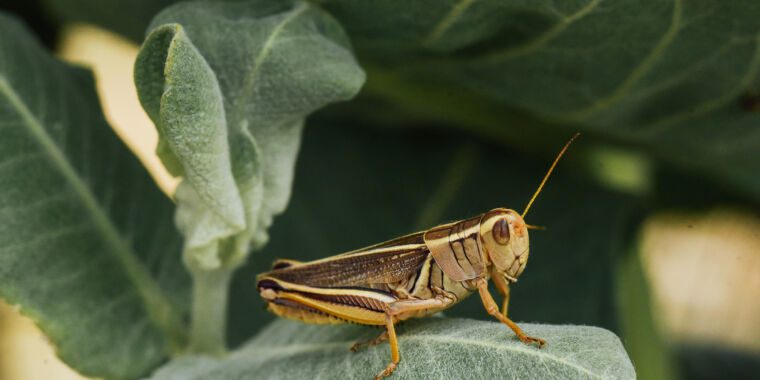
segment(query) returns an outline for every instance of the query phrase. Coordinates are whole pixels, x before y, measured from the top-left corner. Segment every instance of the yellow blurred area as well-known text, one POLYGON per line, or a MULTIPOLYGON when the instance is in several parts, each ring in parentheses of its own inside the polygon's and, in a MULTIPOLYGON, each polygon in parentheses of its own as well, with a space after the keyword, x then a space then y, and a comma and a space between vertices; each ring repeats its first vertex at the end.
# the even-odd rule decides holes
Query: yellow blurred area
POLYGON ((661 328, 672 341, 699 343, 723 342, 739 350, 760 353, 760 218, 750 213, 726 209, 704 213, 685 214, 677 213, 663 213, 650 218, 643 227, 642 260, 647 274, 652 282, 654 305, 661 328))
POLYGON ((69 380, 85 379, 69 368, 58 359, 46 338, 30 319, 20 316, 15 309, 0 300, 0 380, 41 380, 46 379, 69 380))
MULTIPOLYGON (((756 216, 734 211, 717 211, 712 213, 688 215, 664 214, 651 217, 644 225, 642 249, 645 268, 653 288, 657 320, 663 331, 674 341, 720 342, 741 349, 760 352, 760 221, 756 216)), ((69 61, 83 64, 92 68, 97 79, 97 88, 108 121, 148 168, 165 193, 172 194, 178 183, 163 168, 154 152, 157 141, 156 130, 139 105, 132 77, 132 67, 138 48, 132 43, 94 27, 75 25, 67 28, 62 39, 60 56, 69 61)), ((0 303, 0 380, 83 379, 58 361, 44 336, 30 321, 5 304, 0 303)), ((646 187, 646 183, 639 181, 625 186, 646 187)), ((617 183, 628 179, 616 179, 617 183)))
POLYGON ((64 60, 90 68, 93 72, 96 79, 97 90, 106 119, 116 132, 149 170, 156 181, 166 194, 173 194, 178 181, 167 172, 154 152, 158 139, 155 127, 140 105, 133 79, 133 66, 139 47, 132 42, 104 30, 91 26, 75 24, 63 29, 59 55, 64 60))

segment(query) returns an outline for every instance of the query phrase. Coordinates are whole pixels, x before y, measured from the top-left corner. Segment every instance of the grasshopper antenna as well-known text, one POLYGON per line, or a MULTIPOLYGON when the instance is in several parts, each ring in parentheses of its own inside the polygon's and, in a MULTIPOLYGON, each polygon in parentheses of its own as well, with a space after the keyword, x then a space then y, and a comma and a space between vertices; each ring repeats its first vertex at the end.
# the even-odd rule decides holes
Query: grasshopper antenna
MULTIPOLYGON (((576 133, 564 146, 557 156, 535 192, 525 208, 521 216, 524 219, 528 211, 539 194, 542 190, 544 186, 558 162, 563 155, 572 143, 579 137, 580 133, 576 133)), ((539 227, 534 229, 540 229, 539 227)))

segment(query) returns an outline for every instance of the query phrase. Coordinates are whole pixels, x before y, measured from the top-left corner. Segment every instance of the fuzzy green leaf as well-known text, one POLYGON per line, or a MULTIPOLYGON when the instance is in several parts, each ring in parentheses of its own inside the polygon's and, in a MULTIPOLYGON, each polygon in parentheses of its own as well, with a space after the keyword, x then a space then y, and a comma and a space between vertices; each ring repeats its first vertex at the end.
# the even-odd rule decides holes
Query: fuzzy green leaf
POLYGON ((113 378, 134 378, 144 374, 166 358, 172 348, 176 349, 183 342, 182 317, 187 308, 188 279, 180 260, 181 239, 170 220, 175 207, 158 189, 140 163, 108 126, 101 113, 90 72, 57 61, 13 18, 0 14, 0 181, 0 296, 34 320, 50 339, 62 359, 78 371, 91 376, 113 378))
MULTIPOLYGON (((415 321, 398 327, 401 361, 392 379, 413 379, 468 378, 477 379, 500 378, 543 379, 636 379, 634 369, 619 339, 609 331, 594 327, 521 324, 528 333, 546 339, 548 344, 542 349, 521 343, 508 328, 497 323, 460 319, 431 318, 427 321, 415 321)), ((385 343, 353 353, 348 350, 356 340, 370 339, 378 334, 378 330, 357 326, 316 326, 287 321, 276 321, 239 350, 223 360, 204 358, 185 358, 174 361, 155 373, 151 380, 186 379, 236 379, 257 377, 264 373, 270 379, 341 378, 370 379, 390 362, 389 344, 385 343)))
POLYGON ((310 4, 265 0, 238 3, 186 3, 171 7, 157 16, 136 63, 135 77, 141 102, 158 129, 161 137, 159 153, 168 168, 185 179, 177 191, 177 222, 186 238, 185 252, 191 263, 200 268, 211 269, 240 262, 251 246, 258 247, 267 240, 266 232, 274 217, 285 209, 290 196, 294 162, 299 148, 301 132, 306 115, 330 103, 351 98, 359 90, 365 76, 355 61, 342 28, 329 16, 310 4))

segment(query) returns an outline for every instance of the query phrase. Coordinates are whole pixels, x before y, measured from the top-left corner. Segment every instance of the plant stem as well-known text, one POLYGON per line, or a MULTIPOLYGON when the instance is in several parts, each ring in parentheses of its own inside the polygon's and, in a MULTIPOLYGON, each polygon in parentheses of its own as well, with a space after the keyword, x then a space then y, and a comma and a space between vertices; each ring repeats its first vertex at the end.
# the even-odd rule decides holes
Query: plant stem
POLYGON ((228 288, 231 277, 233 271, 227 267, 213 271, 199 270, 192 271, 194 287, 193 291, 192 316, 190 336, 189 351, 193 353, 200 353, 214 355, 223 355, 226 351, 225 337, 226 329, 226 315, 228 296, 228 288))

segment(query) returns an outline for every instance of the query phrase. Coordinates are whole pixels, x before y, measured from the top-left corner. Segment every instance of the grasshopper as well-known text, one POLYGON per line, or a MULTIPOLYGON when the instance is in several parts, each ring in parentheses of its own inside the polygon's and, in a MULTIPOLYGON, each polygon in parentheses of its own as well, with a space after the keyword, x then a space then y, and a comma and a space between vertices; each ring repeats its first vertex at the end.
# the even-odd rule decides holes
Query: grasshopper
POLYGON ((389 341, 392 361, 376 376, 377 380, 392 374, 400 360, 395 324, 406 319, 428 316, 450 307, 477 291, 487 312, 510 328, 522 342, 542 346, 546 341, 526 334, 507 315, 511 283, 515 282, 525 269, 529 255, 528 229, 538 228, 525 223, 524 218, 561 157, 579 134, 575 134, 565 145, 557 156, 521 215, 512 209, 497 208, 480 215, 404 236, 365 248, 310 262, 278 259, 274 262, 272 270, 257 276, 257 287, 269 310, 278 316, 307 323, 324 324, 354 323, 368 325, 385 326, 385 331, 373 340, 355 343, 350 349, 355 352, 359 347, 389 341), (503 300, 501 311, 488 290, 489 278, 493 281, 503 300))

